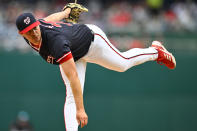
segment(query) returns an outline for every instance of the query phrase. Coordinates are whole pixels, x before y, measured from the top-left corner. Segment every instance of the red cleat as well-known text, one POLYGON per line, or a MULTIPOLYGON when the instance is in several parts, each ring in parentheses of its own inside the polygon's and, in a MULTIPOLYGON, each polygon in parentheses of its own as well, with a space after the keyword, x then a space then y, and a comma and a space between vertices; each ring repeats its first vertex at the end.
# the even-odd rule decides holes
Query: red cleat
POLYGON ((174 69, 176 66, 176 62, 175 57, 171 54, 173 53, 169 53, 161 43, 162 42, 157 41, 153 41, 152 43, 152 47, 154 47, 158 52, 158 57, 156 61, 158 61, 156 62, 162 65, 163 64, 169 68, 170 69, 174 69))

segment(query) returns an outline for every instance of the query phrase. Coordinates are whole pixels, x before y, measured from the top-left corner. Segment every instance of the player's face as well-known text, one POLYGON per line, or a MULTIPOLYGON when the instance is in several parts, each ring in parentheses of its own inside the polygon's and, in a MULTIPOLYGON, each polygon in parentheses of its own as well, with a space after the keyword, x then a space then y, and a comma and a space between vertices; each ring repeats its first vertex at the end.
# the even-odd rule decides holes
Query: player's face
POLYGON ((32 43, 35 44, 39 44, 41 41, 41 35, 40 28, 41 27, 37 26, 35 27, 24 34, 21 35, 24 37, 32 43))

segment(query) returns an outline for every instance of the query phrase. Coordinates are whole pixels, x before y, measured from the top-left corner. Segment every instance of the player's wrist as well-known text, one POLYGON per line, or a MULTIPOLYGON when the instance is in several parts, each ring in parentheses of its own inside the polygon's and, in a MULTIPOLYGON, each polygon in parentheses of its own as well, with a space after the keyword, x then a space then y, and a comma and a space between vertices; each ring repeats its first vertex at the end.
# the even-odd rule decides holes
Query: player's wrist
POLYGON ((85 110, 84 106, 79 106, 81 107, 76 107, 77 112, 78 111, 82 111, 85 110))
POLYGON ((76 110, 79 112, 85 111, 85 109, 83 105, 79 106, 76 106, 76 110))
POLYGON ((67 9, 63 10, 63 12, 65 16, 65 18, 68 18, 70 14, 71 10, 71 8, 65 8, 67 9))

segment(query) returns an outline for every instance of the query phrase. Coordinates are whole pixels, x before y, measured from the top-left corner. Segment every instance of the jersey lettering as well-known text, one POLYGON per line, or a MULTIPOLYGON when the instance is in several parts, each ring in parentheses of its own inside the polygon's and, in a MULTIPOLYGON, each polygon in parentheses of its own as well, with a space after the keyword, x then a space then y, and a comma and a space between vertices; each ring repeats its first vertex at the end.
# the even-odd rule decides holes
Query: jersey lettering
POLYGON ((60 21, 60 22, 57 23, 68 25, 66 26, 72 26, 72 24, 70 23, 65 23, 60 21))
POLYGON ((59 24, 64 24, 68 26, 72 26, 72 24, 70 23, 65 23, 60 21, 58 22, 47 21, 41 20, 44 22, 53 26, 58 27, 63 27, 59 24))
POLYGON ((59 24, 54 22, 48 21, 44 21, 44 22, 52 25, 56 27, 63 27, 59 24))

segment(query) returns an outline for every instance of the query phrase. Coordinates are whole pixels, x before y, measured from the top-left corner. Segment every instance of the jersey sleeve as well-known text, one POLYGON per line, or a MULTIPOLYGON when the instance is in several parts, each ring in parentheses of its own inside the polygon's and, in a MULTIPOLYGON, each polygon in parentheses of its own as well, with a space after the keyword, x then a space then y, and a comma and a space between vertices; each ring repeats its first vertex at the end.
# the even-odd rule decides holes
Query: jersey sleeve
POLYGON ((63 38, 65 37, 57 36, 49 43, 52 45, 50 49, 51 50, 51 54, 52 54, 56 61, 57 62, 61 64, 62 63, 63 63, 72 58, 72 54, 69 46, 70 45, 70 41, 65 39, 63 38))

